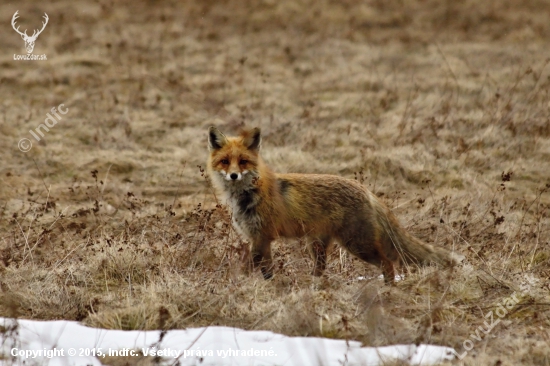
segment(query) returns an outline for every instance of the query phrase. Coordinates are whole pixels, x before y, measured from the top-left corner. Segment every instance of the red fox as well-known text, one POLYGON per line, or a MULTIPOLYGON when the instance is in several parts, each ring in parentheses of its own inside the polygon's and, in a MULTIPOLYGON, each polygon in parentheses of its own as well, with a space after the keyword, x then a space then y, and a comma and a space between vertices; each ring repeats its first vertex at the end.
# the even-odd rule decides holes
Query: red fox
POLYGON ((313 276, 321 276, 326 266, 327 250, 332 241, 337 242, 358 258, 380 267, 386 283, 393 282, 395 274, 394 263, 400 261, 409 264, 425 265, 432 262, 445 265, 457 264, 461 258, 442 248, 425 243, 405 231, 391 212, 376 196, 356 181, 332 175, 304 174, 276 174, 265 165, 259 154, 261 142, 260 128, 243 131, 238 137, 227 137, 214 127, 210 127, 208 139, 210 155, 207 167, 214 187, 224 198, 232 210, 233 226, 251 242, 250 253, 254 267, 260 267, 265 280, 273 277, 273 266, 270 242, 279 237, 295 238, 306 237, 314 260, 313 276))

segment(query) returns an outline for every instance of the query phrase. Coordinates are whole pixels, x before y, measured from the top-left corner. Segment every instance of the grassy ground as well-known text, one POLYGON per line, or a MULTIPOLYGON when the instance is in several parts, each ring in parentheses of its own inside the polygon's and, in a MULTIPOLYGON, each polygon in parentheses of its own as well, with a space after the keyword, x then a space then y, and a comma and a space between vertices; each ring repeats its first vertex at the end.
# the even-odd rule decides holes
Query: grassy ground
POLYGON ((550 218, 550 124, 549 7, 544 0, 520 1, 291 1, 115 2, 100 1, 56 1, 46 4, 29 1, 0 5, 4 20, 19 9, 21 29, 38 27, 45 11, 51 20, 37 41, 34 54, 47 54, 48 61, 13 61, 13 53, 24 54, 23 41, 4 21, 0 43, 0 120, 0 315, 36 319, 70 319, 105 328, 146 329, 225 325, 297 335, 357 339, 368 345, 420 342, 452 346, 459 354, 473 347, 457 365, 550 365, 550 316, 550 218), (312 263, 302 242, 284 241, 275 243, 276 278, 265 282, 259 273, 244 274, 239 259, 246 246, 229 226, 228 215, 217 203, 202 171, 207 157, 206 130, 212 124, 231 134, 243 125, 263 128, 263 157, 276 171, 336 174, 361 181, 393 208, 405 227, 426 241, 457 250, 467 257, 467 264, 452 271, 432 268, 414 271, 394 287, 384 286, 377 268, 361 263, 338 249, 332 253, 324 279, 314 280, 310 275, 312 263), (518 301, 486 336, 478 327, 487 329, 485 316, 514 293, 518 301), (38 142, 30 135, 60 103, 70 110, 38 142), (16 146, 21 138, 29 138, 34 146, 25 154, 16 146))

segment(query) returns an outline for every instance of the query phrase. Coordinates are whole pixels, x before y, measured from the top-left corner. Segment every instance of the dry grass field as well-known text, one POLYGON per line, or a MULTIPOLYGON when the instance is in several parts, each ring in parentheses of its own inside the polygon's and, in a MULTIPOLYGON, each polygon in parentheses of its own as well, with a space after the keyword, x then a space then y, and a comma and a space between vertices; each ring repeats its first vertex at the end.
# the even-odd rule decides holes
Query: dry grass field
POLYGON ((269 330, 289 335, 314 336, 359 340, 368 346, 413 342, 452 346, 461 355, 471 343, 474 347, 456 365, 550 365, 550 47, 550 6, 546 0, 452 1, 448 0, 148 1, 23 1, 0 4, 0 74, 0 316, 36 319, 69 319, 100 327, 122 329, 167 329, 214 325, 269 330), (467 257, 465 265, 452 269, 434 268, 412 269, 394 286, 384 286, 379 270, 337 249, 332 252, 324 278, 311 278, 313 264, 302 241, 277 241, 274 247, 275 278, 265 282, 259 272, 245 273, 239 259, 246 247, 229 224, 228 214, 218 203, 203 171, 207 155, 206 130, 211 124, 230 134, 245 126, 260 126, 263 132, 263 158, 278 172, 329 173, 359 180, 389 205, 406 228, 425 241, 456 250, 467 257), (22 30, 37 28, 45 11, 50 21, 36 42, 35 54, 47 54, 47 61, 15 61, 12 54, 25 54, 22 38, 11 29, 10 19, 17 9, 22 30), (30 135, 60 103, 69 110, 38 142, 30 135), (515 293, 517 301, 487 335, 486 315, 515 293), (20 139, 29 138, 33 148, 24 154, 17 147, 20 139))

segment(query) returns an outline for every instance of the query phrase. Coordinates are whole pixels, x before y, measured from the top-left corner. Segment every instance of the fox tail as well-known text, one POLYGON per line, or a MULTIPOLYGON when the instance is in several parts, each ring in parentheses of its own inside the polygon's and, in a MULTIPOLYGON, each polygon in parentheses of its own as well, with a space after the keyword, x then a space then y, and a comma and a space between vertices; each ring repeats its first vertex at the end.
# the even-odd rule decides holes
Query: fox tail
POLYGON ((397 251, 402 262, 407 265, 413 264, 420 265, 428 265, 432 263, 438 264, 444 266, 451 266, 456 265, 463 261, 465 257, 457 253, 449 251, 443 248, 426 243, 409 233, 397 223, 396 219, 391 214, 379 212, 382 219, 382 227, 389 237, 394 247, 397 251))
POLYGON ((458 264, 464 260, 464 256, 449 251, 443 248, 431 245, 426 243, 402 229, 398 229, 397 239, 394 243, 404 263, 408 264, 427 265, 434 263, 445 266, 453 266, 458 264))

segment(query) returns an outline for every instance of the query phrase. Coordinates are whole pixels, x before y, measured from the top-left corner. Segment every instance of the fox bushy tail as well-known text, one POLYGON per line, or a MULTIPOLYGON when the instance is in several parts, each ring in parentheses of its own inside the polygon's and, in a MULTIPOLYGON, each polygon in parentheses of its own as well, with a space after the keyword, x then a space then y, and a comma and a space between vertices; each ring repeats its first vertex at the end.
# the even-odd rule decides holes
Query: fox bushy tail
POLYGON ((428 244, 409 233, 399 224, 391 212, 379 208, 378 211, 382 227, 393 246, 397 251, 402 262, 406 265, 428 265, 432 263, 438 264, 444 266, 451 266, 459 263, 465 258, 457 253, 450 252, 444 248, 428 244))
POLYGON ((461 260, 458 255, 452 253, 443 248, 431 245, 426 243, 407 232, 403 229, 399 227, 397 230, 393 230, 397 232, 397 239, 394 244, 399 253, 401 258, 404 263, 408 264, 429 265, 431 262, 445 266, 450 266, 458 264, 461 260))

